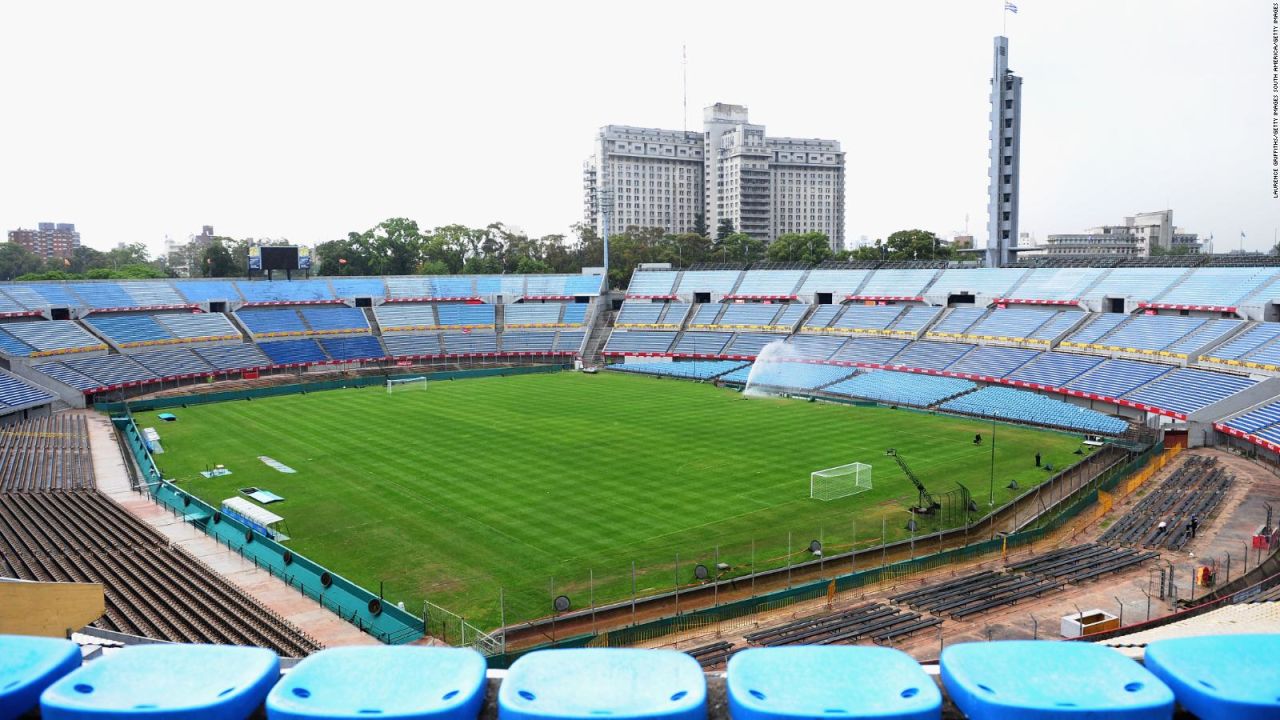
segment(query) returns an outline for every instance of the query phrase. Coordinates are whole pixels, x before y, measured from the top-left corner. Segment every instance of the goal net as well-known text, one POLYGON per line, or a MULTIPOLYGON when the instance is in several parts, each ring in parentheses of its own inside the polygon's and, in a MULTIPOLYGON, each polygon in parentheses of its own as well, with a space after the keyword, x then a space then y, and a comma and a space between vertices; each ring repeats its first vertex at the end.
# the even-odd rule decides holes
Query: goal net
POLYGON ((872 489, 872 465, 856 462, 848 464, 816 471, 811 473, 810 498, 827 501, 852 495, 872 489))
POLYGON ((386 382, 386 389, 388 394, 401 390, 418 388, 421 389, 426 389, 428 379, 423 376, 414 376, 416 377, 394 378, 388 378, 386 382))

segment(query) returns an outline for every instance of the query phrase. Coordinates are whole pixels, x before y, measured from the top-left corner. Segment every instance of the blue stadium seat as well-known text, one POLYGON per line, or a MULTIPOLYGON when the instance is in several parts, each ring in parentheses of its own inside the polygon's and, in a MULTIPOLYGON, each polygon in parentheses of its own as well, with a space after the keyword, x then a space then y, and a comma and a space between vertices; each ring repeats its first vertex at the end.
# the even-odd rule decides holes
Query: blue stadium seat
POLYGON ((884 364, 888 363, 908 345, 909 341, 904 339, 875 337, 862 337, 856 336, 850 338, 840 349, 835 352, 831 359, 835 361, 860 362, 884 364))
POLYGON ((796 294, 797 286, 806 273, 802 270, 750 270, 745 273, 741 282, 735 291, 736 295, 746 296, 769 297, 792 296, 796 294))
POLYGON ((568 649, 532 652, 516 660, 499 690, 499 712, 503 720, 597 720, 603 715, 618 720, 704 720, 706 716, 706 683, 698 663, 692 657, 675 651, 624 649, 568 649))
POLYGON ((503 333, 501 337, 502 352, 507 353, 551 352, 554 348, 556 335, 554 330, 514 330, 503 333))
POLYGON ((942 404, 940 409, 960 413, 1063 428, 1116 435, 1125 431, 1129 427, 1124 421, 1093 410, 1031 392, 1002 387, 990 386, 956 398, 942 404))
POLYGON ((297 310, 293 308, 254 308, 238 310, 235 314, 243 326, 256 336, 268 336, 293 333, 298 335, 308 331, 297 310))
POLYGON ((708 332, 688 331, 683 334, 671 351, 678 354, 709 355, 721 354, 724 348, 733 337, 733 332, 708 332))
POLYGON ((940 307, 924 305, 908 306, 905 313, 895 322, 889 326, 890 330, 913 333, 921 329, 935 318, 944 309, 940 307))
POLYGON ((373 299, 385 298, 387 294, 387 289, 382 278, 372 277, 368 278, 363 277, 359 278, 329 278, 335 296, 341 299, 353 299, 359 297, 367 297, 373 299))
POLYGON ((1029 271, 1021 268, 974 268, 944 270, 928 291, 930 295, 948 295, 960 292, 997 297, 1002 297, 1029 271))
POLYGON ((125 347, 173 339, 174 335, 151 315, 138 314, 136 315, 116 315, 104 316, 92 315, 84 320, 87 324, 120 346, 125 347))
POLYGON ((941 677, 950 698, 972 720, 1019 720, 1087 717, 1093 720, 1167 720, 1173 716, 1174 694, 1153 674, 1109 647, 1084 643, 1032 641, 1005 641, 957 644, 945 649, 940 658, 941 677))
POLYGON ((726 689, 731 717, 735 720, 796 720, 822 717, 935 720, 941 716, 941 694, 933 681, 911 657, 900 651, 877 647, 801 647, 750 648, 734 655, 727 664, 726 689))
POLYGON ((668 352, 677 333, 664 331, 646 332, 615 329, 611 334, 606 344, 605 353, 663 353, 668 352))
POLYGON ((346 647, 325 650, 303 659, 272 689, 266 700, 267 720, 302 720, 343 719, 373 716, 394 718, 398 720, 474 720, 478 715, 484 699, 486 665, 483 656, 473 650, 431 647, 392 646, 388 647, 346 647))
POLYGON ((866 399, 893 404, 917 406, 929 406, 976 388, 974 383, 964 379, 888 371, 873 371, 860 374, 824 388, 825 393, 866 399))
POLYGON ((54 682, 79 667, 81 662, 81 652, 79 646, 67 640, 39 637, 30 637, 11 635, 0 635, 0 720, 14 720, 37 707, 41 693, 54 682))
POLYGON ((43 720, 83 720, 94 718, 117 720, 160 718, 167 720, 244 720, 260 705, 279 676, 279 660, 271 650, 249 647, 174 644, 170 645, 142 645, 123 648, 107 657, 84 666, 51 685, 41 696, 41 711, 43 720))
POLYGON ((710 293, 714 295, 722 295, 729 294, 737 283, 742 273, 738 271, 684 271, 680 277, 676 292, 684 297, 699 292, 710 293))
POLYGON ((368 332, 370 329, 363 311, 356 308, 340 306, 322 306, 300 308, 300 313, 305 324, 311 331, 320 333, 333 332, 368 332))
POLYGON ((232 302, 241 300, 240 294, 232 281, 224 280, 174 280, 173 284, 174 288, 191 303, 200 303, 212 301, 221 301, 232 302))
POLYGON ((631 281, 627 289, 627 296, 667 296, 673 294, 673 287, 678 275, 678 271, 642 271, 638 270, 633 273, 631 281))
POLYGON ((1280 655, 1280 634, 1244 634, 1217 636, 1172 638, 1153 642, 1145 648, 1145 667, 1171 688, 1179 704, 1203 720, 1234 720, 1238 718, 1261 720, 1280 720, 1280 666, 1276 662, 1280 655))
POLYGON ((708 380, 742 368, 750 368, 743 361, 725 360, 704 360, 700 361, 681 361, 675 362, 653 361, 628 362, 606 366, 610 370, 630 373, 700 380, 708 380))
POLYGON ((843 313, 830 326, 835 329, 858 330, 884 330, 899 317, 903 310, 902 306, 894 305, 850 305, 845 308, 843 313))
POLYGON ((890 269, 874 271, 857 292, 858 296, 875 297, 920 297, 925 288, 940 272, 935 269, 890 269))
POLYGON ((838 302, 855 292, 869 273, 867 270, 814 269, 809 272, 798 292, 801 297, 806 299, 810 296, 819 293, 830 293, 834 302, 838 302))
POLYGON ((0 371, 0 409, 16 408, 52 402, 56 399, 48 392, 4 371, 0 371))
POLYGON ((271 359, 272 364, 287 364, 321 362, 330 360, 314 339, 299 339, 258 343, 259 347, 266 356, 271 359))
POLYGON ((355 335, 353 336, 320 338, 319 343, 324 350, 333 360, 349 360, 381 358, 388 355, 379 342, 378 338, 370 335, 355 335))

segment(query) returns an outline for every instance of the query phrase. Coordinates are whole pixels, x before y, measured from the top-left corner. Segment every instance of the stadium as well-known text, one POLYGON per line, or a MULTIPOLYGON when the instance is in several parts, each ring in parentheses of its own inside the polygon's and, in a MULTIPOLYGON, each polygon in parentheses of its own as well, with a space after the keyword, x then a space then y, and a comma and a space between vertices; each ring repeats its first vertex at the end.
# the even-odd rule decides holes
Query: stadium
MULTIPOLYGON (((163 662, 236 666, 248 685, 323 648, 364 645, 469 647, 467 660, 437 660, 472 672, 441 692, 450 705, 479 702, 486 667, 505 668, 540 649, 644 647, 680 651, 648 654, 679 708, 714 673, 745 649, 805 645, 874 645, 897 648, 928 664, 951 652, 954 673, 991 667, 970 640, 1088 639, 1064 644, 1103 670, 1100 645, 1155 647, 1163 627, 1245 621, 1258 628, 1280 595, 1272 501, 1280 500, 1280 265, 1241 256, 1195 256, 973 268, 926 262, 638 268, 623 291, 609 291, 600 275, 476 275, 0 283, 0 591, 34 634, 70 635, 80 655, 164 642, 188 649, 163 662), (244 655, 200 655, 204 644, 246 646, 244 655)), ((1179 658, 1150 650, 1147 667, 1173 686, 1179 658)), ((865 672, 915 677, 888 657, 865 672)), ((568 653, 543 673, 584 672, 568 653)), ((31 653, 65 654, 65 645, 32 647, 31 653)), ((997 658, 1030 663, 1011 649, 997 658)))

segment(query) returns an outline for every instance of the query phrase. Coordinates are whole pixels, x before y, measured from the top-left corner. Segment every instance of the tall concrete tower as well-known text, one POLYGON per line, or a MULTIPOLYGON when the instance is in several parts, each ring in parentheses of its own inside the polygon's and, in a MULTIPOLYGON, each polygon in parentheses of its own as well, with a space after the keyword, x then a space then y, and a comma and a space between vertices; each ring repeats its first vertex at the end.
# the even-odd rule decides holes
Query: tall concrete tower
POLYGON ((990 124, 988 230, 986 261, 988 267, 1005 266, 1017 258, 1011 249, 1017 245, 1018 231, 1021 110, 1020 112, 1022 78, 1012 73, 1008 65, 1008 38, 998 35, 994 40, 994 54, 990 98, 990 124))

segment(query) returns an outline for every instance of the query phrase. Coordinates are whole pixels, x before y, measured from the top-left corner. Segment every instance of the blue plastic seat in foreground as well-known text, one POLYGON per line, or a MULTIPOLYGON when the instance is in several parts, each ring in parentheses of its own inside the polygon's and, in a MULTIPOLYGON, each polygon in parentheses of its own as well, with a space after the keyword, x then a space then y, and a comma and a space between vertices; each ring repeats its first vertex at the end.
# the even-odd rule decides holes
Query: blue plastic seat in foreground
POLYGON ((945 648, 940 659, 941 676, 949 697, 971 720, 1037 720, 1086 716, 1094 720, 1166 720, 1173 717, 1174 697, 1170 689, 1145 668, 1108 647, 1083 643, 1038 641, 968 642, 945 648))
POLYGON ((143 645, 124 648, 103 659, 91 663, 69 674, 45 690, 40 699, 42 720, 81 720, 87 718, 120 720, 163 717, 169 720, 244 720, 258 708, 279 676, 279 660, 271 650, 249 647, 175 644, 171 645, 143 645))
POLYGON ((735 720, 783 720, 824 717, 935 720, 941 717, 941 694, 932 680, 914 660, 904 653, 887 648, 815 646, 748 649, 733 656, 727 666, 727 692, 731 718, 735 720))
POLYGON ((486 664, 483 656, 472 650, 450 648, 394 646, 390 647, 350 647, 325 650, 306 658, 296 666, 273 688, 265 703, 269 720, 307 720, 326 718, 390 717, 399 720, 475 720, 484 701, 486 664))
POLYGON ((1280 635, 1246 635, 1173 638, 1154 642, 1145 649, 1146 668, 1171 687, 1180 705, 1204 720, 1221 720, 1243 718, 1274 720, 1280 717, 1280 668, 1275 663, 1280 654, 1280 635))
POLYGON ((0 720, 13 720, 38 706, 41 692, 55 681, 79 667, 81 662, 81 653, 77 644, 61 639, 7 635, 0 635, 0 720))
POLYGON ((627 649, 568 649, 537 651, 523 656, 512 665, 499 691, 499 720, 596 720, 606 715, 615 720, 637 720, 644 718, 667 720, 706 720, 706 683, 698 662, 688 655, 674 651, 627 649))

